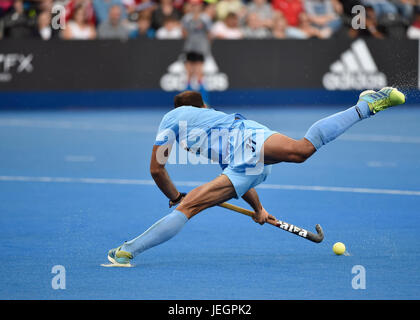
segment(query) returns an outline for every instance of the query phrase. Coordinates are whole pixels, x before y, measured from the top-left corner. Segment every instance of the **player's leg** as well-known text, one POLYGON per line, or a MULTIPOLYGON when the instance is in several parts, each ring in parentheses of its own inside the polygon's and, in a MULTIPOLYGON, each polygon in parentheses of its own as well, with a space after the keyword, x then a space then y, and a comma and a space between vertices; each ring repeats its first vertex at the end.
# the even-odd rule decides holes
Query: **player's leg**
POLYGON ((303 162, 311 156, 316 150, 312 143, 308 140, 304 138, 299 140, 293 139, 282 134, 277 133, 272 135, 264 142, 263 149, 263 158, 265 164, 273 164, 281 162, 290 162, 299 163, 303 162))
POLYGON ((209 182, 190 191, 177 208, 177 210, 183 213, 189 219, 203 210, 229 200, 236 196, 235 190, 231 182, 226 175, 221 175, 209 182))
POLYGON ((364 119, 368 118, 372 115, 389 107, 401 104, 405 102, 405 96, 396 89, 390 87, 386 87, 377 92, 370 90, 364 92, 360 95, 360 99, 356 105, 344 111, 340 112, 318 121, 311 126, 302 140, 295 140, 280 134, 274 134, 267 139, 264 144, 264 162, 269 164, 281 162, 302 162, 309 158, 313 153, 324 145, 334 140, 356 123, 364 119))
POLYGON ((230 199, 236 196, 235 188, 226 176, 222 175, 215 179, 190 191, 187 195, 181 202, 178 207, 169 214, 158 221, 143 233, 132 240, 125 242, 121 247, 111 250, 108 254, 108 258, 112 263, 122 266, 129 266, 132 258, 144 251, 167 241, 179 233, 187 221, 195 215, 205 209, 230 199))
POLYGON ((361 120, 370 116, 370 112, 367 103, 363 102, 344 111, 340 112, 318 121, 311 126, 303 139, 297 140, 293 139, 281 134, 274 134, 267 139, 264 144, 264 162, 269 164, 281 162, 293 162, 300 163, 306 160, 317 150, 323 145, 333 140, 347 130, 353 125, 361 120))

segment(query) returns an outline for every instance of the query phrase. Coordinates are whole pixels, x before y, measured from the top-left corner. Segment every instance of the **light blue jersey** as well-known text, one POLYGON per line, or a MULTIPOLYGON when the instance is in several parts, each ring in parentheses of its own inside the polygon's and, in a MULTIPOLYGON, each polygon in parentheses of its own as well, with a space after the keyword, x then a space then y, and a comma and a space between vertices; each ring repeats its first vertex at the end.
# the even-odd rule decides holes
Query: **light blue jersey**
POLYGON ((261 165, 260 170, 247 170, 255 168, 260 159, 260 151, 265 140, 275 132, 254 121, 248 120, 239 113, 229 114, 208 108, 199 108, 191 106, 183 106, 174 109, 166 114, 161 121, 154 145, 172 145, 176 140, 180 147, 194 154, 198 154, 219 164, 224 169, 223 174, 227 175, 234 186, 238 196, 241 196, 252 187, 264 181, 272 167, 261 165))
POLYGON ((155 145, 173 144, 176 140, 182 148, 194 153, 200 153, 201 155, 221 164, 227 164, 229 161, 229 136, 236 120, 246 120, 241 114, 228 114, 208 108, 199 108, 191 106, 181 106, 167 113, 161 121, 155 143, 155 145))

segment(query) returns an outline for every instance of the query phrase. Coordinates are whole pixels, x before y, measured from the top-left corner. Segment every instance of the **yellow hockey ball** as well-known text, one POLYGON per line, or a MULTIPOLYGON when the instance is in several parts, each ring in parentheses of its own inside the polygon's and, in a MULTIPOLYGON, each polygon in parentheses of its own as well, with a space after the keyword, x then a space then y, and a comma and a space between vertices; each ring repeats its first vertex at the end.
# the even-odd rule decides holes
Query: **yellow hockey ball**
POLYGON ((333 245, 333 252, 337 255, 341 255, 345 253, 346 249, 345 245, 343 243, 339 242, 338 242, 333 245))

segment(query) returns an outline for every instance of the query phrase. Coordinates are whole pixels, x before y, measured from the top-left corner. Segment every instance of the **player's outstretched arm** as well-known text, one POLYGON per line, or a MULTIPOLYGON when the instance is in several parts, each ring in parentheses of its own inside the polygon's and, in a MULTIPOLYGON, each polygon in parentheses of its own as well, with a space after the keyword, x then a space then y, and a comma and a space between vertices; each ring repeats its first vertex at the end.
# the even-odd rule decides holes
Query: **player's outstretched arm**
POLYGON ((165 167, 166 162, 169 156, 171 150, 171 146, 165 145, 159 146, 154 144, 150 165, 150 172, 156 184, 163 193, 172 201, 176 200, 180 195, 180 193, 175 186, 170 178, 168 173, 165 167))

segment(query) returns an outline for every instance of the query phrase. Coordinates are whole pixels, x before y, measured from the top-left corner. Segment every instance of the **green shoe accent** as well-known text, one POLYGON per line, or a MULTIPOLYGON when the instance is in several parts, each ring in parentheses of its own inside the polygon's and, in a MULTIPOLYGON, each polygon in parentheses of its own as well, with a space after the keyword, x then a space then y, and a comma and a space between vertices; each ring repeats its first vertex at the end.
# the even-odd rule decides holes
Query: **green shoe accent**
POLYGON ((108 259, 111 263, 120 265, 121 266, 127 266, 127 267, 131 266, 130 260, 134 258, 133 257, 131 253, 124 251, 121 250, 121 245, 120 247, 109 250, 108 255, 108 259))
POLYGON ((397 89, 392 87, 383 87, 380 91, 376 92, 372 90, 367 90, 362 92, 359 97, 359 101, 362 100, 367 102, 371 112, 375 114, 380 111, 384 110, 390 107, 399 105, 405 103, 405 95, 397 89))

